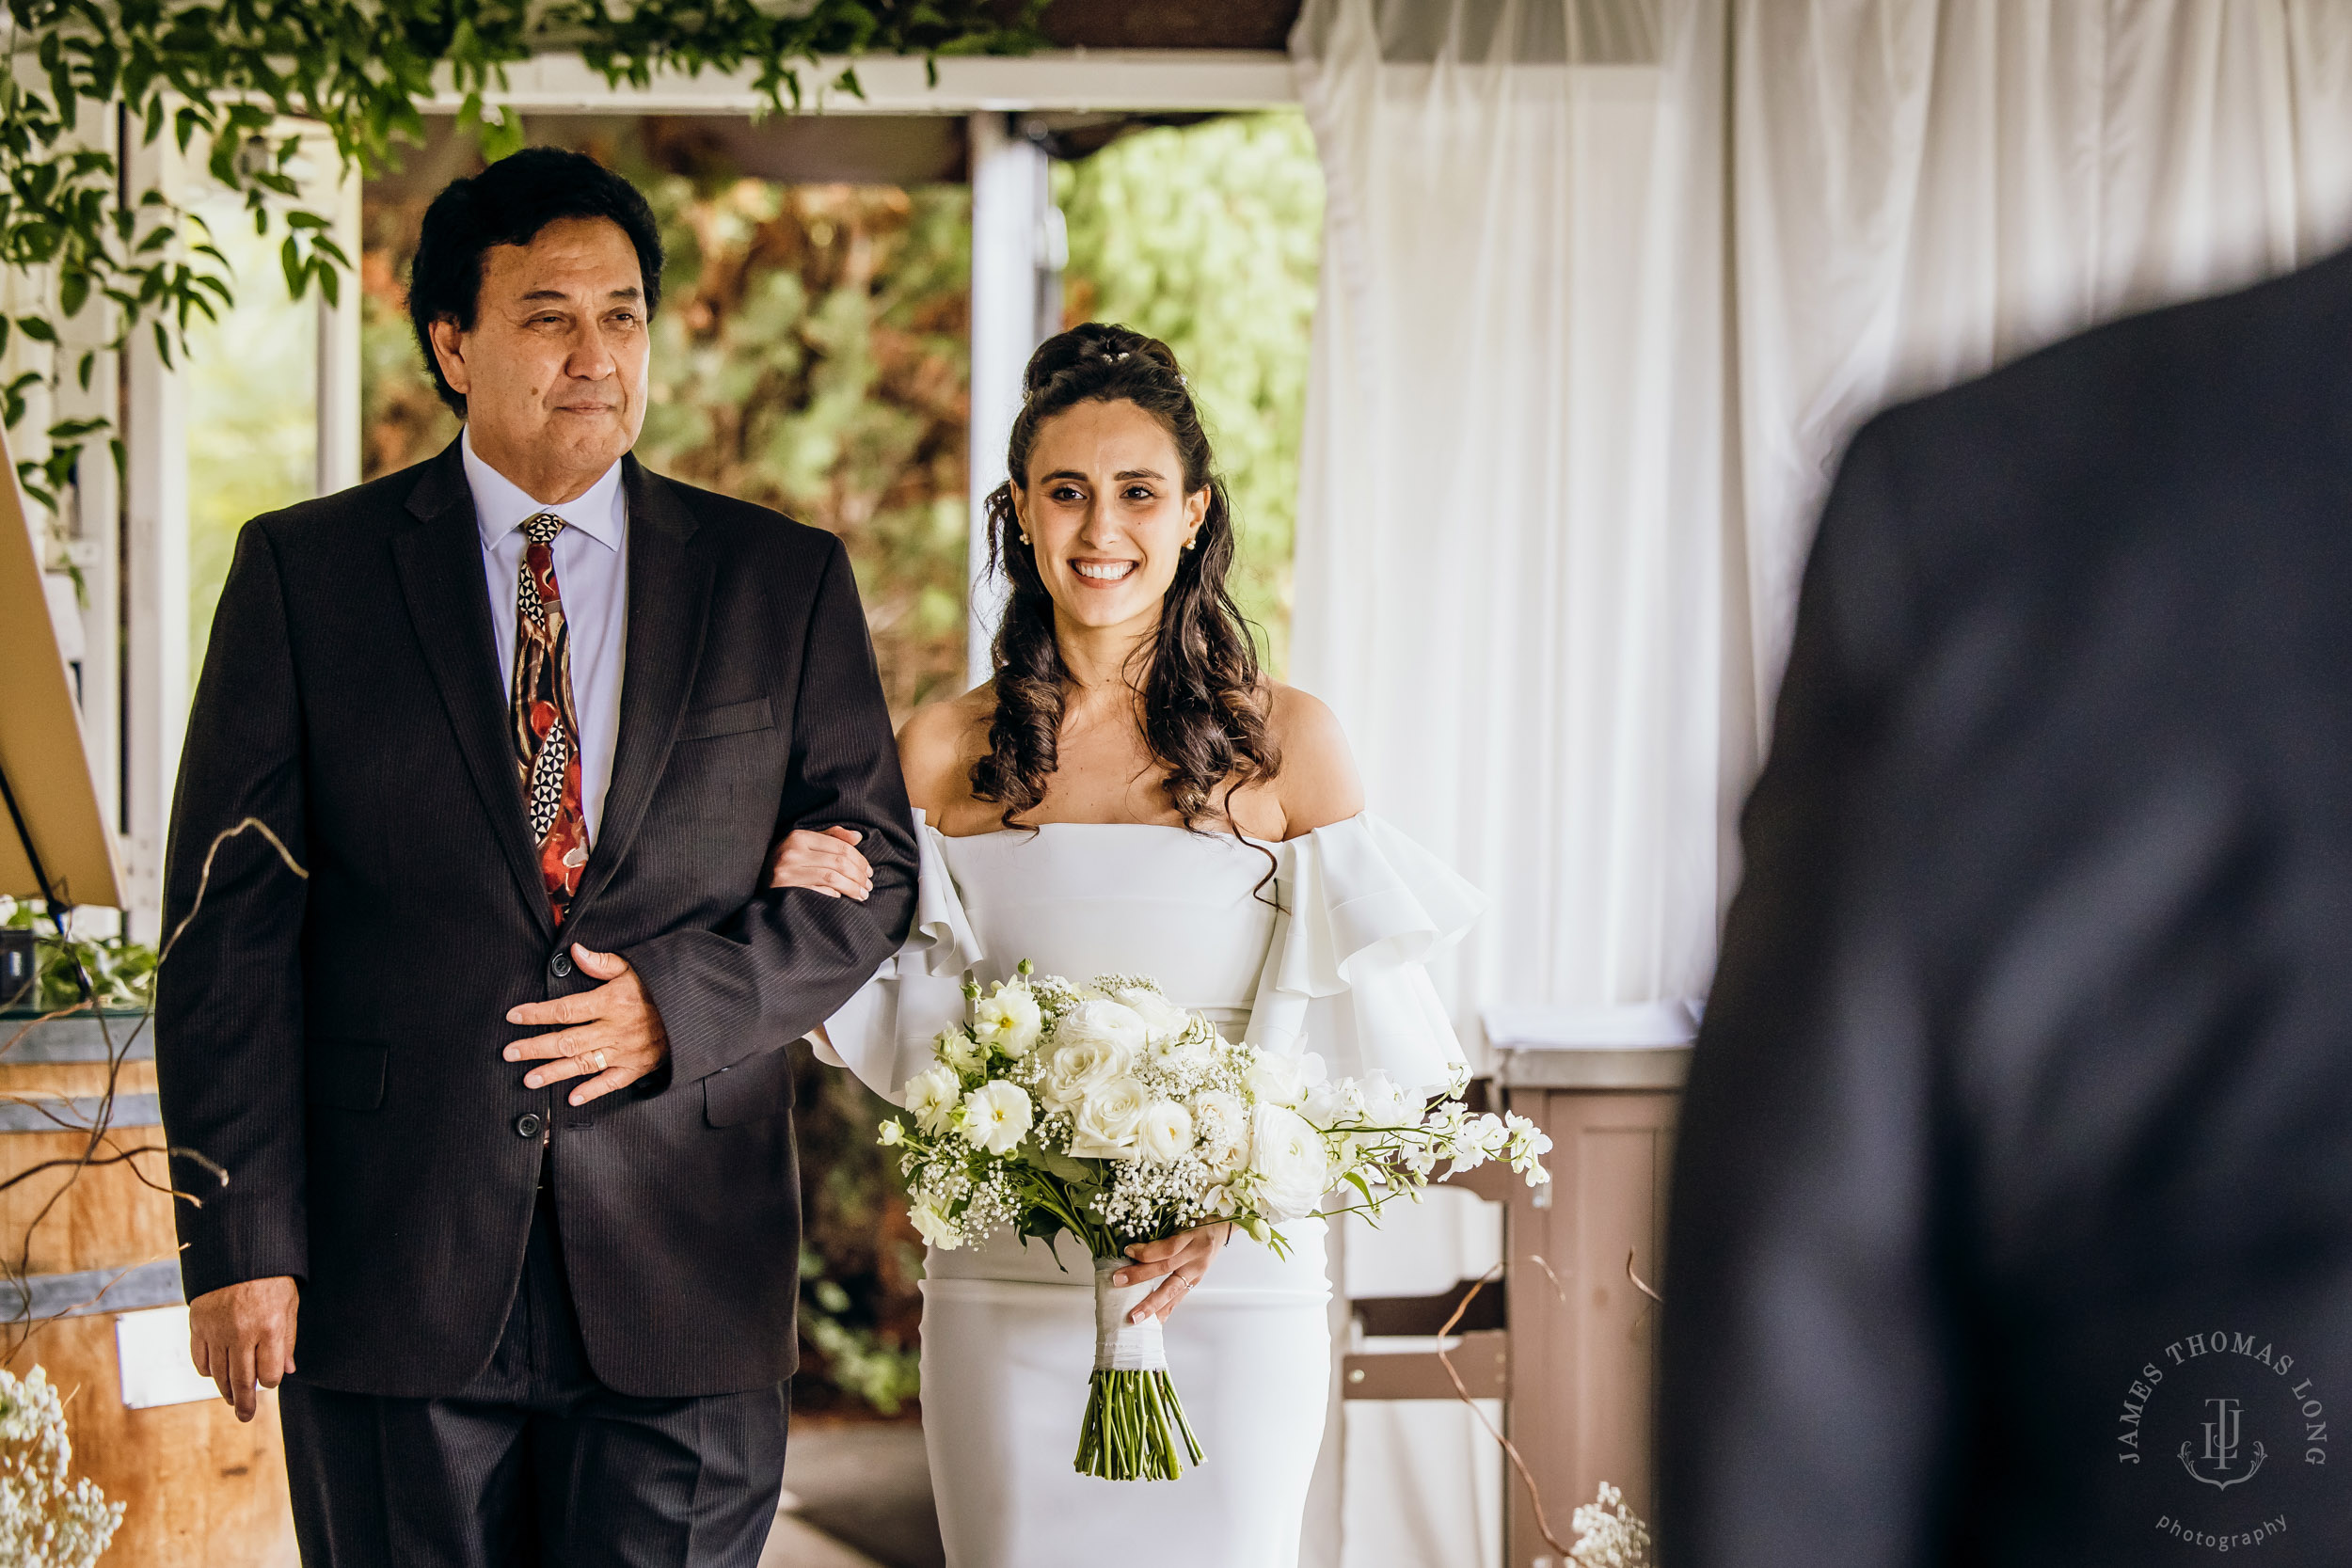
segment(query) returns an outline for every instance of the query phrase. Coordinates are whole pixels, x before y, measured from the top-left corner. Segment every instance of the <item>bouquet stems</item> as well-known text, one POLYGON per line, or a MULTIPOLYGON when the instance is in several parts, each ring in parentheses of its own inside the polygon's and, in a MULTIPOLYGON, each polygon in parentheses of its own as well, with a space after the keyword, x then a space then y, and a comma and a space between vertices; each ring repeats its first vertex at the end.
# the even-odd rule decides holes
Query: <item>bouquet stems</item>
POLYGON ((1166 1367, 1161 1325, 1156 1319, 1130 1324, 1125 1317, 1149 1293, 1154 1282, 1115 1288, 1108 1281, 1122 1259, 1095 1259, 1097 1352, 1074 1467, 1079 1473, 1114 1481, 1180 1479, 1179 1439, 1186 1465, 1199 1465, 1204 1456, 1166 1367))

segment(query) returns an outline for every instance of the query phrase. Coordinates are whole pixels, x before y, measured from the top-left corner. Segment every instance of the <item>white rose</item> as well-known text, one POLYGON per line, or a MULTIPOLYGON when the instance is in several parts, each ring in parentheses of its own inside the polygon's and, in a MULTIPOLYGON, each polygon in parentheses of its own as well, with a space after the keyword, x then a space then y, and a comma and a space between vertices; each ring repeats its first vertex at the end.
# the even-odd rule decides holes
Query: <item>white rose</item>
POLYGON ((1135 1144, 1147 1103, 1142 1086, 1134 1078, 1121 1076, 1095 1087, 1076 1108, 1069 1153, 1074 1158, 1131 1159, 1136 1156, 1135 1144))
POLYGON ((906 1108, 914 1115, 918 1128, 927 1134, 936 1135, 945 1131, 961 1098, 961 1085, 954 1070, 943 1065, 935 1065, 910 1079, 904 1089, 906 1108))
POLYGON ((1247 1164, 1248 1149, 1248 1111, 1239 1099, 1223 1091, 1210 1090, 1195 1096, 1190 1107, 1202 1145, 1200 1156, 1215 1171, 1229 1173, 1247 1164))
POLYGON ((954 1250, 961 1244, 962 1238, 953 1221, 929 1200, 915 1203, 910 1211, 911 1220, 928 1243, 940 1250, 954 1250))
POLYGON ((1148 1105, 1142 1115, 1137 1133, 1138 1148, 1145 1158, 1156 1161, 1172 1161, 1191 1152, 1194 1137, 1194 1123, 1189 1110, 1180 1101, 1162 1100, 1148 1105))
POLYGON ((1034 1112, 1028 1094, 1019 1086, 1002 1080, 993 1080, 971 1091, 964 1099, 964 1136, 975 1146, 997 1157, 1010 1153, 1033 1125, 1034 1112))
POLYGON ((889 1147, 902 1144, 904 1137, 904 1127, 898 1120, 892 1119, 882 1122, 879 1130, 878 1141, 882 1146, 889 1147))
POLYGON ((1057 1025, 1056 1039, 1057 1046, 1098 1042, 1112 1045, 1131 1054, 1142 1049, 1149 1035, 1143 1019, 1132 1008, 1110 999, 1097 997, 1083 1001, 1063 1015, 1057 1025))
POLYGON ((1042 1026, 1041 1012, 1033 993, 1025 983, 999 983, 993 994, 978 1003, 976 1009, 976 1029, 984 1041, 1015 1060, 1026 1057, 1036 1045, 1042 1026))
POLYGON ((1278 1223, 1299 1218, 1312 1212, 1330 1185, 1323 1136, 1297 1113, 1279 1105, 1261 1103, 1252 1110, 1250 1163, 1256 1177, 1257 1208, 1266 1219, 1278 1223))
POLYGON ((1254 1101, 1284 1107, 1295 1107, 1305 1100, 1307 1086, 1300 1076, 1297 1059, 1262 1052, 1257 1053, 1244 1073, 1244 1082, 1254 1101))
POLYGON ((1141 987, 1130 987, 1110 992, 1112 999, 1135 1012, 1142 1022, 1148 1039, 1154 1043, 1164 1042, 1184 1032, 1191 1021, 1191 1014, 1173 1005, 1158 991, 1141 987))
POLYGON ((1049 1104, 1058 1109, 1068 1109, 1083 1101, 1097 1087, 1130 1071, 1136 1048, 1109 1039, 1093 1037, 1066 1041, 1057 1030, 1057 1043, 1047 1061, 1043 1094, 1049 1104))
POLYGON ((941 1032, 934 1040, 935 1058, 959 1073, 970 1071, 979 1065, 981 1054, 980 1049, 961 1027, 951 1027, 941 1032))

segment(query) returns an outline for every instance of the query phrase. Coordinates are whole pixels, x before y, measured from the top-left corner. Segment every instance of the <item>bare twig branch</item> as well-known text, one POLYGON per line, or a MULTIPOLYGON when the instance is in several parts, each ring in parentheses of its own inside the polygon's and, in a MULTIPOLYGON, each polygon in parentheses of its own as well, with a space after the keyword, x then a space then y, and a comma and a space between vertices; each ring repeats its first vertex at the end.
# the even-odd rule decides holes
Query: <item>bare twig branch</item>
POLYGON ((1438 1357, 1461 1400, 1503 1450, 1526 1489, 1538 1530, 1546 1542, 1555 1550, 1566 1556, 1573 1548, 1559 1539, 1549 1527, 1537 1483, 1513 1442, 1497 1428, 1470 1394, 1443 1344, 1481 1288, 1501 1276, 1504 1266, 1500 1261, 1474 1281, 1439 1331, 1438 1357))

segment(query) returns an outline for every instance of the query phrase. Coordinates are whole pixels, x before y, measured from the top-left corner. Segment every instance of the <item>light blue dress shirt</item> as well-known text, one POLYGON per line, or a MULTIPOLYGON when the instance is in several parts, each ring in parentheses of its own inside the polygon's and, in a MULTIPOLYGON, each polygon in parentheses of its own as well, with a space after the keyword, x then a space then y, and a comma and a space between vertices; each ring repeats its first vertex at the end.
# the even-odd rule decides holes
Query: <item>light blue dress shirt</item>
POLYGON ((590 844, 596 842, 616 745, 625 663, 628 533, 620 463, 613 466, 582 496, 559 505, 543 505, 477 456, 469 431, 461 436, 462 458, 474 503, 499 663, 500 706, 511 707, 515 662, 517 585, 526 546, 519 525, 542 512, 553 512, 567 523, 553 544, 555 574, 568 629, 572 687, 580 727, 581 804, 590 844))

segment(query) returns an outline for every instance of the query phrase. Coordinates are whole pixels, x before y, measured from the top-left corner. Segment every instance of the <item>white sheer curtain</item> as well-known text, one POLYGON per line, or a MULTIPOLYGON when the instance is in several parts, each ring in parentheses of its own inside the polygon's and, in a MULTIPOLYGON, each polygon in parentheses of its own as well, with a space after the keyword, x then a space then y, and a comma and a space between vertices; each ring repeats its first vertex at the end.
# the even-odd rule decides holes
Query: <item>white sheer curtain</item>
POLYGON ((1382 810, 1498 898, 1446 974, 1468 1038, 1486 1000, 1630 1002, 1692 992, 1708 965, 1717 879, 1711 828, 1717 792, 1712 690, 1720 676, 1722 550, 1714 517, 1671 510, 1656 479, 1667 451, 1661 386, 1636 387, 1626 372, 1643 364, 1642 272, 1660 78, 1654 66, 1587 63, 1566 47, 1588 35, 1629 48, 1651 40, 1643 8, 1469 3, 1451 8, 1316 0, 1300 20, 1302 90, 1326 166, 1329 211, 1302 477, 1292 674, 1339 711, 1382 810), (1428 45, 1395 55, 1386 40, 1428 45))
POLYGON ((1835 458, 1855 424, 1890 401, 1960 381, 2101 320, 2252 281, 2313 261, 2352 239, 2352 7, 2336 0, 1677 0, 1671 76, 1692 112, 1723 116, 1721 84, 1727 84, 1735 240, 1728 260, 1736 313, 1740 528, 1747 540, 1758 723, 1775 687, 1803 558, 1835 458))
MULTIPOLYGON (((1302 483, 1292 674, 1337 707, 1363 765, 1375 806, 1453 861, 1494 903, 1441 980, 1469 1039, 1484 1006, 1561 1010, 1704 994, 1721 901, 1737 874, 1733 822, 1763 745, 1812 519, 1846 436, 1887 401, 1950 384, 2100 320, 2303 264, 2352 239, 2352 3, 2310 0, 1309 0, 1292 42, 1330 192, 1302 483)), ((1457 1413, 1401 1406, 1350 1411, 1347 1568, 1483 1561, 1481 1498, 1454 1496, 1478 1470, 1457 1413)), ((1411 1249, 1354 1233, 1348 1268, 1403 1278, 1411 1249)), ((1424 1240, 1418 1252, 1437 1290, 1460 1249, 1424 1240)))

